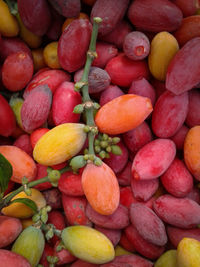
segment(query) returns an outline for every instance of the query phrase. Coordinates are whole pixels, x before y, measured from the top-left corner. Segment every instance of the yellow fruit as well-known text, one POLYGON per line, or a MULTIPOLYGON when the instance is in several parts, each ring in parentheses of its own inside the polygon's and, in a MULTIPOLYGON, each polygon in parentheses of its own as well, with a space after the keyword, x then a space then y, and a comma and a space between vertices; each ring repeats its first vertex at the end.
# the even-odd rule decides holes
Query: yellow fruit
POLYGON ((132 253, 126 250, 122 247, 118 245, 115 247, 115 256, 128 255, 132 254, 132 253))
POLYGON ((76 123, 65 123, 55 127, 46 133, 39 139, 34 148, 33 152, 33 156, 35 160, 39 163, 43 165, 49 166, 58 164, 62 163, 76 155, 80 151, 84 144, 86 139, 86 134, 83 129, 85 125, 76 123))
POLYGON ((154 265, 154 267, 176 267, 176 254, 177 254, 176 250, 169 250, 167 251, 160 256, 157 260, 154 265))

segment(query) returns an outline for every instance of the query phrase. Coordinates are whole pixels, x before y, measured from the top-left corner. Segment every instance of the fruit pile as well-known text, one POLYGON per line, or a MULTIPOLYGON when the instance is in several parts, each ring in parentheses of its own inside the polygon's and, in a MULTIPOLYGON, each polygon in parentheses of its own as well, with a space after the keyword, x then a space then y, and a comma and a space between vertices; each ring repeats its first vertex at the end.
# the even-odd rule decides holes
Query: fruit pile
POLYGON ((195 0, 21 0, 0 0, 0 212, 0 267, 52 267, 56 266, 87 267, 200 267, 200 68, 200 2, 195 0))

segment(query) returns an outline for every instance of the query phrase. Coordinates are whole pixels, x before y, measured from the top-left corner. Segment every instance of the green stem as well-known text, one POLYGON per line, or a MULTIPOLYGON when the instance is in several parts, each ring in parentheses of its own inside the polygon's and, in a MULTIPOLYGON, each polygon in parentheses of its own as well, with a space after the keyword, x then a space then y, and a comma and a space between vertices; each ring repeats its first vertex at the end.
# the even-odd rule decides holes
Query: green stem
MULTIPOLYGON (((98 32, 98 27, 102 20, 99 18, 94 18, 94 20, 92 34, 89 49, 87 53, 87 58, 83 74, 81 80, 81 82, 85 83, 81 90, 82 92, 82 97, 83 103, 89 102, 93 102, 92 101, 89 94, 88 85, 88 79, 89 73, 91 66, 96 54, 96 43, 98 32)), ((90 108, 86 108, 85 112, 86 118, 86 124, 91 127, 96 126, 94 120, 94 108, 92 105, 90 108)), ((89 149, 89 154, 95 154, 94 149, 94 143, 95 133, 94 133, 90 131, 88 135, 89 149)))
MULTIPOLYGON (((8 205, 12 198, 21 192, 24 191, 24 186, 21 186, 18 188, 3 199, 2 203, 0 203, 0 210, 4 207, 8 205)), ((37 185, 47 182, 49 182, 49 180, 48 176, 46 176, 42 178, 28 183, 28 187, 31 188, 37 185)), ((61 174, 67 171, 71 170, 72 169, 68 166, 64 167, 63 169, 59 170, 61 174)))

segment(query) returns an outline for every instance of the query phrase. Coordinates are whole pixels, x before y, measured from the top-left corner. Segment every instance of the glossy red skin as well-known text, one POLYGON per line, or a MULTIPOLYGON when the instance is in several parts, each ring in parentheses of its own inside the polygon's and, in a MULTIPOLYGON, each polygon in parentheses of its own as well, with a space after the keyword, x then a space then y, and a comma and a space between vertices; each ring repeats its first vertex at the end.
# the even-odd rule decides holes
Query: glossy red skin
MULTIPOLYGON (((34 180, 37 180, 42 178, 48 175, 47 170, 47 166, 42 165, 37 163, 36 166, 37 164, 37 174, 34 180)), ((46 182, 35 186, 34 188, 35 188, 41 191, 51 188, 52 188, 52 184, 50 182, 46 182)))
POLYGON ((122 171, 117 174, 117 178, 120 185, 125 186, 126 186, 130 185, 132 176, 131 168, 132 166, 132 162, 130 162, 129 159, 126 165, 123 169, 122 171))
POLYGON ((45 133, 49 131, 49 129, 45 128, 39 128, 37 129, 31 133, 30 138, 30 140, 31 144, 33 150, 37 142, 45 133))
POLYGON ((136 203, 138 202, 134 196, 132 190, 130 186, 124 186, 126 187, 121 187, 120 190, 120 203, 124 206, 128 208, 129 208, 132 203, 136 203))
POLYGON ((107 63, 110 59, 114 57, 118 54, 118 50, 116 46, 115 45, 104 42, 98 41, 96 44, 96 46, 97 58, 94 59, 92 63, 92 66, 95 66, 100 68, 104 68, 107 63))
POLYGON ((170 241, 175 248, 177 248, 178 245, 181 240, 182 239, 186 237, 191 238, 193 238, 199 241, 200 241, 200 230, 199 228, 189 229, 183 229, 170 226, 167 226, 167 233, 170 241))
POLYGON ((46 85, 40 85, 35 88, 31 92, 24 101, 22 106, 21 109, 21 117, 23 128, 25 131, 30 132, 42 126, 46 121, 48 117, 48 115, 50 111, 52 100, 52 93, 48 86, 46 85))
POLYGON ((103 227, 95 226, 94 228, 98 231, 104 234, 112 243, 114 247, 118 244, 121 236, 121 230, 109 229, 103 227))
POLYGON ((69 17, 78 17, 79 13, 80 13, 81 5, 81 1, 79 0, 49 0, 49 1, 55 10, 57 10, 57 12, 63 16, 68 18, 69 17))
POLYGON ((134 79, 144 78, 148 79, 149 73, 149 71, 146 62, 141 60, 142 61, 134 61, 126 57, 125 54, 121 54, 111 59, 107 64, 105 70, 107 71, 111 78, 111 82, 119 86, 125 87, 129 87, 134 79))
POLYGON ((139 180, 148 179, 152 179, 157 178, 165 172, 168 168, 174 159, 176 154, 176 148, 174 142, 169 139, 165 139, 157 138, 144 146, 138 151, 134 158, 132 168, 132 174, 134 178, 139 180))
POLYGON ((184 17, 186 17, 191 16, 196 14, 197 8, 197 1, 195 0, 189 0, 191 1, 185 0, 173 0, 173 3, 180 8, 182 12, 184 17))
POLYGON ((126 236, 125 232, 123 230, 121 236, 119 243, 120 247, 121 246, 126 250, 130 252, 134 252, 135 250, 134 246, 133 245, 128 239, 126 236))
POLYGON ((186 123, 187 126, 191 128, 192 127, 198 125, 200 125, 200 94, 198 89, 192 89, 194 90, 190 90, 188 94, 189 94, 189 104, 188 111, 185 123, 186 123))
POLYGON ((126 164, 127 164, 128 158, 128 150, 121 140, 117 145, 119 146, 122 152, 122 154, 120 155, 116 155, 112 153, 109 153, 110 158, 105 158, 104 161, 116 174, 122 171, 126 164))
POLYGON ((15 116, 10 106, 5 98, 0 94, 0 135, 7 137, 11 135, 15 129, 16 127, 16 121, 15 116))
POLYGON ((128 239, 133 245, 135 248, 135 250, 143 256, 149 259, 153 259, 152 260, 156 259, 163 254, 164 250, 165 250, 164 246, 158 246, 151 243, 147 241, 141 236, 137 230, 133 225, 129 225, 129 226, 125 228, 125 232, 128 239))
POLYGON ((159 81, 154 78, 150 80, 152 81, 150 82, 153 87, 155 89, 156 97, 156 101, 160 95, 164 92, 166 91, 166 89, 165 82, 163 82, 159 81))
POLYGON ((134 254, 130 255, 124 255, 116 256, 114 260, 109 263, 107 263, 100 266, 102 267, 116 267, 129 266, 146 267, 153 267, 153 263, 146 259, 138 255, 134 254))
POLYGON ((65 264, 70 263, 77 259, 77 258, 70 253, 67 249, 64 249, 64 248, 57 252, 56 250, 60 243, 60 240, 58 240, 55 245, 54 248, 54 257, 55 255, 58 259, 58 262, 56 264, 57 266, 65 264))
POLYGON ((98 39, 102 41, 110 43, 114 45, 116 45, 117 48, 122 50, 123 46, 123 43, 126 35, 132 31, 133 29, 132 25, 127 21, 125 20, 121 20, 111 32, 103 36, 98 36, 98 39))
POLYGON ((180 151, 182 150, 184 145, 184 141, 188 131, 189 131, 189 128, 185 125, 183 124, 179 130, 178 130, 174 136, 170 137, 171 140, 174 141, 174 142, 176 145, 177 150, 181 150, 180 151))
POLYGON ((155 245, 162 246, 164 246, 167 242, 167 236, 165 226, 161 219, 156 215, 154 211, 143 204, 137 203, 135 204, 131 204, 129 211, 130 211, 130 218, 131 222, 137 230, 142 237, 146 240, 155 245))
POLYGON ((2 73, 2 81, 4 85, 8 90, 13 91, 13 92, 22 90, 28 83, 31 79, 33 75, 33 70, 34 66, 33 65, 33 61, 29 54, 25 52, 15 52, 17 53, 10 54, 6 59, 3 64, 2 73))
POLYGON ((102 106, 108 102, 119 96, 123 95, 124 93, 118 86, 114 85, 110 85, 109 87, 102 92, 101 93, 99 101, 100 105, 102 106))
POLYGON ((148 201, 154 194, 157 190, 159 186, 159 181, 158 179, 146 180, 137 180, 132 177, 131 182, 131 186, 134 197, 139 201, 148 201))
POLYGON ((24 52, 28 53, 31 58, 32 58, 32 54, 30 49, 26 44, 24 41, 17 37, 2 37, 2 39, 0 43, 0 47, 1 51, 0 55, 0 59, 3 61, 11 54, 18 52, 24 52))
POLYGON ((169 32, 174 31, 179 28, 181 24, 183 16, 181 10, 174 4, 171 1, 167 0, 135 0, 130 6, 128 12, 128 17, 132 24, 138 28, 145 31, 156 32, 167 31, 169 32))
POLYGON ((156 199, 153 205, 153 208, 157 215, 165 222, 173 226, 182 228, 186 229, 195 228, 200 222, 200 206, 194 201, 190 199, 186 198, 177 198, 172 196, 168 194, 165 194, 156 199))
POLYGON ((54 250, 53 248, 49 243, 45 242, 45 245, 43 253, 39 263, 43 265, 45 267, 49 267, 49 262, 47 260, 47 256, 54 256, 54 250))
POLYGON ((57 41, 62 32, 62 26, 64 22, 64 18, 58 13, 56 11, 54 8, 51 8, 50 11, 51 11, 52 19, 50 26, 47 31, 46 34, 46 35, 50 40, 57 41))
POLYGON ((78 197, 68 196, 64 194, 62 194, 62 203, 67 221, 70 225, 79 225, 92 226, 92 223, 86 214, 86 209, 87 201, 85 197, 78 197))
POLYGON ((110 229, 121 229, 127 226, 129 223, 128 209, 120 204, 114 213, 110 215, 103 215, 97 212, 93 209, 92 208, 89 203, 88 203, 86 207, 86 216, 94 223, 98 226, 103 227, 110 229))
POLYGON ((128 149, 135 154, 136 154, 138 150, 148 143, 153 140, 153 138, 151 130, 148 124, 144 121, 144 122, 134 129, 131 130, 126 132, 127 133, 122 134, 123 140, 128 149))
POLYGON ((74 107, 77 105, 82 103, 82 98, 80 93, 75 91, 74 88, 74 83, 70 82, 63 82, 56 90, 53 97, 52 106, 52 116, 54 123, 56 126, 64 123, 76 123, 78 122, 80 118, 80 114, 73 113, 74 107))
POLYGON ((49 69, 46 69, 39 71, 35 74, 33 78, 27 86, 25 90, 23 96, 25 100, 28 95, 36 86, 44 84, 47 84, 53 93, 54 93, 58 86, 65 81, 70 81, 71 78, 70 75, 62 70, 49 69))
POLYGON ((171 61, 169 65, 167 70, 166 83, 166 88, 173 93, 177 95, 178 95, 191 89, 199 83, 200 69, 200 37, 196 37, 188 41, 176 54, 171 61))
POLYGON ((75 174, 71 172, 66 172, 62 174, 58 182, 58 187, 61 192, 67 195, 72 196, 84 196, 84 192, 82 187, 81 178, 81 173, 77 174, 75 174))
POLYGON ((43 36, 47 31, 50 25, 51 21, 51 16, 50 9, 46 0, 19 0, 17 1, 18 5, 18 9, 21 19, 23 23, 30 31, 39 36, 43 36))
POLYGON ((136 80, 135 81, 134 79, 128 91, 129 94, 135 94, 146 97, 150 98, 151 100, 152 105, 154 106, 156 98, 156 94, 155 90, 151 84, 144 78, 136 80))
POLYGON ((72 267, 97 267, 101 265, 89 263, 81 260, 78 260, 74 262, 71 266, 72 267))
POLYGON ((24 135, 21 135, 17 138, 13 144, 13 145, 18 147, 25 151, 28 154, 32 157, 33 148, 32 147, 30 139, 30 135, 26 134, 22 134, 24 135))
POLYGON ((59 39, 58 46, 58 57, 61 67, 71 73, 72 72, 76 71, 82 67, 84 66, 86 59, 86 53, 89 47, 90 39, 92 30, 92 26, 89 20, 82 19, 78 19, 71 22, 61 35, 59 39), (70 53, 66 53, 66 51, 70 51, 70 53))
POLYGON ((102 35, 109 34, 107 33, 111 32, 122 19, 123 18, 128 7, 129 1, 130 0, 97 0, 93 6, 92 8, 90 18, 92 22, 94 17, 100 17, 102 18, 102 22, 99 27, 99 33, 102 35))
POLYGON ((188 193, 192 190, 193 186, 193 178, 192 176, 185 165, 180 159, 176 158, 174 160, 166 171, 161 177, 161 181, 164 187, 167 191, 167 192, 176 197, 186 197, 188 193))
POLYGON ((200 193, 198 188, 194 187, 193 188, 186 196, 187 198, 191 199, 199 204, 200 204, 200 193))
POLYGON ((154 109, 152 113, 152 123, 151 121, 152 129, 153 131, 156 136, 162 138, 168 138, 174 135, 180 129, 184 122, 188 113, 189 107, 189 100, 188 93, 186 92, 180 95, 175 95, 172 93, 168 91, 166 91, 159 97, 154 107, 154 109))
POLYGON ((19 267, 31 267, 31 265, 26 258, 18 254, 6 249, 0 249, 0 257, 2 262, 1 263, 1 267, 14 267, 12 266, 19 267))

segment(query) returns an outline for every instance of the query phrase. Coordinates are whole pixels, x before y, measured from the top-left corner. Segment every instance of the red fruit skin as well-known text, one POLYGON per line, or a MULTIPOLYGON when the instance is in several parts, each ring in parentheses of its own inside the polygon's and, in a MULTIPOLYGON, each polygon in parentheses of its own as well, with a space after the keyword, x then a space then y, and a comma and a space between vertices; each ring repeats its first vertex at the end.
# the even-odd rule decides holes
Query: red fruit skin
POLYGON ((15 184, 16 183, 10 180, 9 181, 8 186, 3 195, 4 196, 5 196, 12 191, 13 191, 15 184))
POLYGON ((117 46, 118 49, 122 50, 123 46, 123 43, 126 35, 132 31, 133 29, 132 25, 127 21, 125 20, 121 20, 111 32, 103 36, 98 36, 98 39, 102 40, 102 41, 110 43, 117 46))
POLYGON ((18 254, 13 252, 6 249, 0 249, 0 257, 2 262, 1 263, 1 267, 14 267, 12 266, 19 267, 31 267, 31 266, 27 259, 24 257, 18 254))
MULTIPOLYGON (((34 180, 37 180, 42 178, 48 175, 47 170, 48 167, 40 164, 36 163, 37 167, 37 174, 34 180)), ((36 187, 33 187, 41 191, 52 188, 52 184, 49 182, 46 182, 42 183, 38 185, 34 186, 36 187)))
POLYGON ((71 254, 67 249, 64 249, 64 248, 57 252, 56 250, 58 245, 60 244, 60 240, 58 240, 55 245, 54 248, 54 257, 55 255, 58 259, 58 262, 56 262, 57 267, 58 266, 69 263, 74 262, 72 261, 76 260, 76 257, 71 254))
POLYGON ((135 252, 135 249, 133 245, 128 239, 126 236, 125 232, 123 230, 121 236, 119 243, 120 247, 121 246, 126 250, 130 252, 135 252))
POLYGON ((115 229, 115 230, 124 228, 125 227, 128 225, 129 225, 129 220, 128 209, 125 207, 121 205, 119 205, 117 209, 113 214, 109 215, 103 215, 98 213, 93 209, 92 208, 90 204, 88 203, 86 207, 86 215, 95 225, 106 228, 111 229, 115 229))
POLYGON ((148 124, 145 121, 137 127, 133 129, 122 134, 123 140, 129 150, 135 154, 136 154, 139 149, 140 149, 145 145, 153 140, 153 138, 151 130, 148 124))
POLYGON ((122 171, 117 174, 117 178, 120 185, 125 186, 129 186, 131 182, 132 174, 131 170, 132 164, 132 162, 128 161, 126 165, 123 169, 122 171))
POLYGON ((176 54, 171 61, 169 65, 167 70, 166 81, 166 88, 170 91, 177 95, 178 95, 191 89, 199 82, 200 70, 200 62, 199 58, 200 54, 200 37, 196 37, 188 41, 176 54))
POLYGON ((85 63, 86 57, 86 53, 88 49, 91 35, 92 27, 91 23, 87 20, 83 19, 79 19, 71 22, 68 26, 64 31, 59 39, 58 46, 58 57, 61 67, 69 72, 72 72, 76 71, 82 67, 85 63), (70 51, 70 53, 66 53, 66 51, 70 51))
POLYGON ((24 101, 21 110, 21 117, 23 128, 25 131, 30 132, 43 125, 46 121, 47 120, 51 105, 52 101, 52 93, 48 86, 46 85, 39 85, 33 90, 31 92, 24 101))
POLYGON ((78 260, 73 263, 72 263, 71 267, 96 267, 100 266, 100 265, 89 263, 79 259, 80 260, 78 260))
POLYGON ((184 122, 186 118, 188 111, 188 105, 189 101, 188 94, 187 92, 184 93, 179 95, 175 95, 172 93, 168 91, 166 91, 159 97, 154 107, 154 109, 152 115, 152 129, 154 133, 157 137, 164 138, 168 138, 174 135, 180 129, 184 122))
POLYGON ((126 187, 121 187, 120 190, 120 204, 128 208, 129 208, 132 203, 136 203, 138 202, 134 196, 130 186, 124 186, 126 187))
POLYGON ((58 189, 63 193, 69 196, 75 196, 73 197, 80 196, 84 196, 84 192, 82 186, 81 178, 82 172, 77 174, 75 174, 71 172, 66 172, 62 174, 58 182, 58 189))
POLYGON ((61 209, 62 207, 61 195, 60 191, 56 188, 51 188, 47 190, 45 190, 42 192, 46 200, 47 204, 47 205, 51 206, 52 209, 61 209))
POLYGON ((137 180, 132 177, 131 182, 131 188, 134 196, 137 200, 138 201, 148 201, 154 194, 157 190, 159 186, 159 181, 158 179, 146 180, 137 180))
POLYGON ((31 51, 24 41, 17 37, 1 37, 0 48, 1 49, 0 58, 2 61, 2 62, 10 55, 14 53, 20 52, 24 52, 27 53, 32 59, 32 55, 31 51))
POLYGON ((63 16, 62 16, 58 13, 57 12, 54 8, 51 8, 50 11, 51 11, 52 19, 50 26, 47 31, 46 34, 46 35, 50 40, 57 41, 59 38, 62 32, 62 26, 64 22, 64 20, 63 16))
POLYGON ((187 198, 191 199, 199 204, 200 204, 200 193, 198 188, 194 187, 193 188, 186 196, 187 198))
POLYGON ((167 226, 167 232, 169 239, 169 240, 176 249, 179 243, 182 239, 187 237, 188 238, 193 238, 199 241, 200 241, 200 230, 199 228, 189 229, 183 229, 170 226, 167 226))
POLYGON ((30 135, 26 134, 23 134, 21 135, 17 138, 13 144, 13 145, 18 147, 25 151, 28 154, 32 157, 33 148, 32 147, 30 139, 30 135))
MULTIPOLYGON (((62 212, 58 210, 53 210, 48 213, 48 221, 47 223, 52 224, 57 228, 55 229, 62 230, 66 227, 66 225, 65 218, 62 212)), ((54 236, 48 241, 52 244, 55 245, 56 243, 59 239, 59 237, 54 234, 54 236)))
POLYGON ((189 130, 189 128, 183 124, 180 129, 176 132, 176 134, 169 138, 175 143, 177 150, 179 150, 181 151, 183 149, 184 143, 185 138, 189 130))
POLYGON ((161 177, 161 181, 164 187, 167 191, 167 192, 176 197, 186 197, 188 193, 192 190, 193 186, 193 178, 183 162, 177 158, 174 159, 174 160, 166 171, 161 177))
POLYGON ((22 225, 20 220, 16 218, 0 215, 0 248, 3 248, 11 244, 18 236, 22 230, 22 225))
POLYGON ((30 134, 30 140, 32 148, 33 150, 37 142, 45 133, 49 131, 49 129, 45 128, 39 128, 35 130, 30 134))
POLYGON ((177 198, 167 194, 165 194, 156 199, 153 205, 153 208, 157 215, 165 222, 172 225, 173 226, 183 228, 185 229, 194 228, 200 223, 200 206, 194 201, 190 199, 186 198, 177 198))
POLYGON ((152 79, 151 80, 151 84, 155 90, 156 96, 156 101, 162 93, 166 91, 166 89, 165 82, 160 82, 162 81, 157 80, 154 78, 152 79))
POLYGON ((165 250, 164 246, 158 246, 151 243, 145 240, 139 233, 133 225, 129 225, 129 226, 125 228, 125 233, 128 239, 133 245, 138 253, 139 253, 143 256, 149 259, 155 260, 156 259, 163 254, 164 250, 165 250))
POLYGON ((33 74, 33 61, 29 54, 25 52, 17 52, 8 56, 5 60, 3 64, 2 73, 2 81, 4 85, 8 90, 13 92, 22 90, 28 83, 31 79, 33 74))
POLYGON ((96 46, 97 58, 94 59, 92 63, 92 66, 95 66, 100 68, 104 68, 109 60, 114 57, 118 54, 118 50, 116 46, 115 45, 104 42, 98 41, 96 44, 96 46))
POLYGON ((42 85, 47 84, 52 92, 52 94, 53 94, 60 84, 66 81, 70 81, 71 78, 70 75, 62 70, 48 69, 47 71, 46 69, 42 71, 38 71, 31 80, 30 82, 25 89, 23 96, 24 100, 32 90, 39 85, 42 85))
POLYGON ((78 17, 79 13, 80 13, 81 5, 81 1, 79 0, 59 0, 55 1, 53 0, 49 0, 49 1, 55 10, 57 10, 57 12, 63 16, 68 18, 69 17, 78 17))
POLYGON ((144 78, 148 79, 149 73, 149 71, 146 62, 142 60, 140 61, 134 61, 128 58, 123 53, 111 59, 107 64, 105 69, 108 73, 111 78, 111 82, 116 85, 124 87, 128 87, 131 85, 132 81, 141 78, 145 77, 144 78))
POLYGON ((47 260, 47 256, 54 256, 54 250, 53 248, 49 243, 45 242, 45 245, 43 253, 39 263, 43 265, 45 267, 49 267, 49 262, 47 260))
POLYGON ((99 101, 100 105, 102 106, 108 102, 119 96, 123 95, 124 93, 118 86, 114 85, 110 85, 109 87, 102 92, 101 93, 99 101))
POLYGON ((118 244, 121 237, 121 230, 111 229, 107 229, 103 227, 95 226, 94 228, 98 231, 104 234, 112 243, 114 247, 118 244))
POLYGON ((64 209, 65 215, 67 220, 70 225, 79 225, 92 226, 92 223, 86 214, 86 209, 87 201, 85 197, 78 197, 68 196, 64 194, 62 194, 62 204, 64 209))
POLYGON ((122 266, 126 267, 130 266, 145 267, 153 267, 153 263, 146 259, 138 255, 133 254, 131 255, 124 255, 116 256, 114 260, 109 263, 107 263, 100 266, 103 267, 118 267, 122 266))
POLYGON ((39 36, 43 36, 47 31, 50 25, 51 21, 51 16, 50 9, 46 0, 19 0, 17 1, 18 5, 18 9, 21 19, 23 23, 30 31, 39 36))
POLYGON ((91 12, 90 19, 92 23, 94 18, 94 17, 98 17, 102 18, 102 21, 99 27, 99 31, 98 31, 100 35, 105 35, 112 31, 116 26, 123 18, 128 7, 129 1, 130 0, 97 0, 93 6, 91 12))
POLYGON ((197 8, 197 1, 195 0, 189 0, 191 1, 183 0, 173 0, 172 2, 177 6, 179 7, 182 12, 184 17, 186 17, 191 16, 196 14, 197 8))
POLYGON ((150 142, 141 148, 137 153, 134 158, 132 166, 132 174, 134 178, 139 180, 148 179, 152 179, 157 178, 165 172, 172 162, 174 160, 176 152, 176 148, 174 142, 169 139, 163 139, 159 138, 150 142))
POLYGON ((70 82, 63 82, 56 90, 53 96, 52 107, 52 116, 54 123, 56 126, 64 123, 76 123, 78 122, 80 118, 80 114, 77 114, 73 113, 74 107, 77 105, 82 103, 81 97, 80 93, 75 91, 74 88, 74 83, 70 82))
POLYGON ((0 94, 0 135, 1 135, 5 137, 11 136, 16 127, 16 121, 15 116, 10 106, 5 98, 0 94))
POLYGON ((128 91, 129 94, 135 94, 146 97, 150 98, 152 105, 154 106, 156 98, 156 94, 155 90, 149 82, 144 78, 136 80, 135 81, 134 79, 128 91))
POLYGON ((200 94, 198 89, 192 89, 194 90, 190 90, 188 94, 189 94, 189 104, 188 111, 185 123, 186 123, 187 126, 191 128, 192 127, 197 126, 195 125, 200 125, 200 94))
POLYGON ((135 0, 130 6, 128 10, 128 17, 134 26, 144 31, 156 32, 167 31, 169 32, 177 30, 181 24, 183 16, 181 10, 174 4, 170 1, 166 0, 135 0))
POLYGON ((161 219, 155 214, 153 210, 142 204, 136 203, 138 204, 131 204, 129 211, 130 211, 130 218, 131 222, 137 230, 142 237, 147 241, 155 245, 160 246, 164 246, 167 242, 167 236, 165 226, 161 219))
POLYGON ((126 36, 123 43, 123 50, 127 57, 133 60, 141 60, 147 57, 149 53, 150 49, 150 42, 147 36, 143 33, 139 31, 134 31, 130 33, 126 35, 126 36))
POLYGON ((122 171, 123 169, 126 165, 128 161, 128 150, 125 146, 121 140, 117 145, 119 146, 122 152, 122 154, 120 155, 116 155, 112 153, 109 153, 110 158, 105 158, 104 161, 116 174, 122 171))

